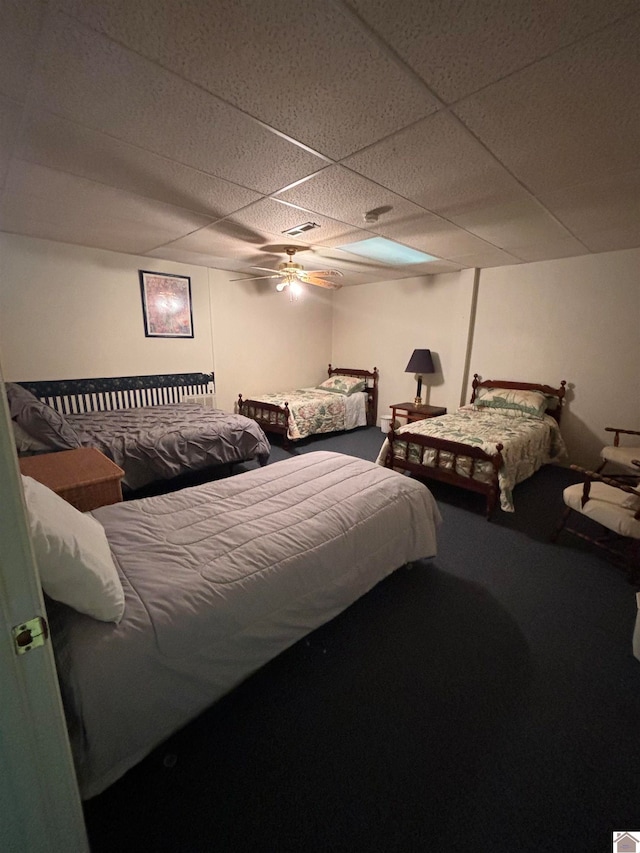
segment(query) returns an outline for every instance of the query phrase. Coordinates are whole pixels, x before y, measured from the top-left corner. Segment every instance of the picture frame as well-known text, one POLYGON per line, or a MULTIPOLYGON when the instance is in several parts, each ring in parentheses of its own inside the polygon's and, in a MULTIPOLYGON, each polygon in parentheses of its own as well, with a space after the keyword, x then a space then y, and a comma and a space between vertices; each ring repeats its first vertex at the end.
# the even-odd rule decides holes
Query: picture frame
POLYGON ((191 279, 187 276, 143 270, 139 270, 139 274, 145 334, 146 337, 179 338, 194 338, 191 289, 191 279))

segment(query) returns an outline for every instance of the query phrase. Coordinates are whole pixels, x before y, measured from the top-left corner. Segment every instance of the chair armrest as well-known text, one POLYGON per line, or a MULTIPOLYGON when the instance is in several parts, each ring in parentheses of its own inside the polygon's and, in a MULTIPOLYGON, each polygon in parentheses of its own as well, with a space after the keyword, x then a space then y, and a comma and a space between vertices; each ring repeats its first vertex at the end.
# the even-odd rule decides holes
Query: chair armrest
POLYGON ((620 428, 609 427, 605 427, 605 431, 614 432, 614 446, 619 446, 619 437, 621 434, 630 435, 640 435, 640 431, 626 429, 620 428))
MULTIPOLYGON (((620 482, 620 480, 605 476, 573 464, 569 468, 579 473, 584 477, 584 486, 582 500, 582 507, 586 504, 589 499, 591 482, 595 481, 604 483, 610 486, 633 495, 640 498, 640 493, 637 489, 620 482)), ((640 519, 640 509, 634 515, 635 519, 640 519)))

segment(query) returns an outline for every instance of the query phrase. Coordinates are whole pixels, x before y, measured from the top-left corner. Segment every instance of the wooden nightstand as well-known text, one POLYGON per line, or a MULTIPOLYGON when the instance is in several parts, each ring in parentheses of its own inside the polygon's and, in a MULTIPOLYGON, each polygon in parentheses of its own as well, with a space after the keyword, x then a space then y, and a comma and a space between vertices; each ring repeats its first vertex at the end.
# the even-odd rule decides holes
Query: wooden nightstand
POLYGON ((420 405, 410 402, 405 402, 401 403, 390 405, 392 412, 392 427, 398 417, 405 419, 407 423, 412 423, 421 420, 435 417, 443 415, 447 413, 446 407, 438 407, 424 404, 420 405))
POLYGON ((122 469, 95 448, 79 448, 70 450, 24 457, 19 460, 20 471, 24 476, 29 476, 50 488, 82 512, 122 501, 121 479, 125 473, 122 469))

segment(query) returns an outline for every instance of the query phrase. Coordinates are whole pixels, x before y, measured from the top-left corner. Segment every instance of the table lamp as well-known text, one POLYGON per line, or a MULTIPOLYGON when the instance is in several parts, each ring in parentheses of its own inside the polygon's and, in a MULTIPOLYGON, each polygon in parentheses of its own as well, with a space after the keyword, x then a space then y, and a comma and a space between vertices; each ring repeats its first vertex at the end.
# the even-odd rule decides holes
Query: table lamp
POLYGON ((417 388, 416 397, 414 402, 417 406, 422 404, 421 394, 422 390, 422 376, 425 374, 435 373, 435 368, 431 354, 430 349, 415 349, 405 370, 407 372, 417 374, 417 388))

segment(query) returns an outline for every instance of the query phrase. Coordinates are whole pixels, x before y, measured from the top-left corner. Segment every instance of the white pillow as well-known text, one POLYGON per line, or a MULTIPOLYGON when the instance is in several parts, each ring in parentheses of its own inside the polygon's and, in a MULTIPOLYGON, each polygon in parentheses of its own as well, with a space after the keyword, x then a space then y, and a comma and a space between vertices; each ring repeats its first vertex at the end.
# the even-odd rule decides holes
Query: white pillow
POLYGON ((50 489, 32 478, 22 475, 22 481, 30 525, 32 543, 43 589, 51 598, 64 603, 80 612, 106 622, 119 622, 124 612, 124 593, 103 527, 96 519, 78 510, 50 489))

